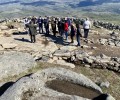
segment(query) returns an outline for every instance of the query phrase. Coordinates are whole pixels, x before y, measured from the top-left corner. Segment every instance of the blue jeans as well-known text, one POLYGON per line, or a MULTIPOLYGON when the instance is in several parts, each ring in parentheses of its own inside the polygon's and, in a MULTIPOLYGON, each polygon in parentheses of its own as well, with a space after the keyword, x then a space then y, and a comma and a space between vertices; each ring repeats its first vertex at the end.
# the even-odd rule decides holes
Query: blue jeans
POLYGON ((68 39, 68 31, 65 31, 65 35, 67 41, 68 39))
POLYGON ((80 46, 80 35, 76 35, 77 40, 78 44, 76 45, 80 46))

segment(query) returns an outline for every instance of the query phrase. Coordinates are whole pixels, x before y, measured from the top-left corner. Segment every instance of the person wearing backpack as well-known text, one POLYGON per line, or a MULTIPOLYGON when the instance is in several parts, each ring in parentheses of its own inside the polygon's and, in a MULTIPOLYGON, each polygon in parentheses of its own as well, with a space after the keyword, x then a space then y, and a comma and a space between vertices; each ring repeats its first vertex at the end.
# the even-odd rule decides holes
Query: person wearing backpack
POLYGON ((80 37, 82 37, 80 25, 79 23, 76 24, 77 32, 76 34, 77 44, 78 42, 77 46, 80 46, 81 45, 80 41, 80 37))
POLYGON ((71 35, 70 33, 71 39, 71 43, 74 43, 74 37, 76 34, 76 27, 74 23, 72 23, 71 26, 71 35))

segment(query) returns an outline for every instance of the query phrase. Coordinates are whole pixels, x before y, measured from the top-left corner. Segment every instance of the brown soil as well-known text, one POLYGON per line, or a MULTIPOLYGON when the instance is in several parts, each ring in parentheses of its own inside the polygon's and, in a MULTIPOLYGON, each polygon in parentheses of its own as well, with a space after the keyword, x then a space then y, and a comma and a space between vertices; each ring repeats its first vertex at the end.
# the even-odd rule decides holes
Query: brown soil
POLYGON ((60 92, 70 95, 75 95, 86 98, 92 99, 100 95, 101 93, 92 89, 86 87, 76 84, 74 84, 70 82, 62 80, 54 80, 46 82, 47 87, 48 87, 59 92, 60 92))

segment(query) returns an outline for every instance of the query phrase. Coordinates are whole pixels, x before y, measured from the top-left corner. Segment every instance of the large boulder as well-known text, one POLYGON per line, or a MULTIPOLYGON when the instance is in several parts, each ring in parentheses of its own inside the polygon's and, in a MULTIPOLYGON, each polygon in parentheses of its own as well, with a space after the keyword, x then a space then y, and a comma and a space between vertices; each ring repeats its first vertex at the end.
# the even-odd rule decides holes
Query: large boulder
POLYGON ((0 98, 0 100, 91 100, 84 97, 82 97, 74 95, 70 95, 60 92, 56 91, 56 90, 48 88, 46 84, 46 82, 54 80, 62 80, 66 81, 71 82, 74 84, 81 85, 85 87, 88 87, 98 91, 101 93, 102 93, 102 91, 99 86, 98 86, 93 82, 89 79, 83 75, 82 74, 78 74, 69 70, 62 68, 49 68, 44 70, 43 70, 29 76, 24 77, 19 80, 9 88, 7 90, 0 98))
POLYGON ((0 75, 1 73, 0 78, 0 80, 4 78, 6 78, 21 74, 22 73, 28 71, 28 69, 29 69, 33 68, 36 64, 36 63, 31 55, 27 53, 17 52, 6 52, 0 55, 0 75))

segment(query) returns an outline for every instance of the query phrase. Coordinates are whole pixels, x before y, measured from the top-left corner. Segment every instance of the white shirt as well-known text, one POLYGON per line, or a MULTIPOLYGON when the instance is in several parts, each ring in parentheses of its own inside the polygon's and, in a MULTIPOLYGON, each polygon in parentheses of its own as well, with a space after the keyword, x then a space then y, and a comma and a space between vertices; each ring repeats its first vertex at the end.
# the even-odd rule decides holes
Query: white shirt
POLYGON ((89 20, 86 20, 83 25, 84 30, 85 29, 89 29, 91 26, 91 24, 89 20))
POLYGON ((27 19, 27 17, 24 21, 25 26, 27 24, 29 24, 30 20, 27 19))

